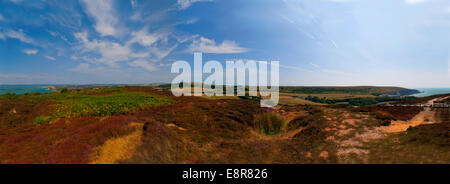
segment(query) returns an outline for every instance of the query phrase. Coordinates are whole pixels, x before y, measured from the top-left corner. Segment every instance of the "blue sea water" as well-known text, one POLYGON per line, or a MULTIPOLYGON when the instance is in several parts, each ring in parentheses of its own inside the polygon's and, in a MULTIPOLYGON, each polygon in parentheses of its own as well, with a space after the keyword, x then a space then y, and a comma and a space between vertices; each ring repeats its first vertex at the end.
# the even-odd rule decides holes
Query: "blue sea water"
POLYGON ((419 97, 423 97, 435 95, 442 94, 446 94, 450 93, 450 88, 419 88, 416 90, 418 90, 422 93, 415 94, 411 96, 414 96, 419 97))
POLYGON ((32 93, 36 92, 45 93, 52 92, 52 91, 42 87, 47 85, 0 85, 0 94, 13 93, 17 94, 32 93))

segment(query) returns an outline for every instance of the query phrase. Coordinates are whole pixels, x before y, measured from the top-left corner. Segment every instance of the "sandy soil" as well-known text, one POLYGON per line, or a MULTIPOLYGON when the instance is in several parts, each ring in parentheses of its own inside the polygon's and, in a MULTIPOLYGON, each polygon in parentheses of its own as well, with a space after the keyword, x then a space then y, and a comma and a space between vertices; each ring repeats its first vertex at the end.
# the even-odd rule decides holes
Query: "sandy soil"
POLYGON ((415 117, 408 121, 392 121, 390 125, 384 127, 380 127, 380 130, 387 133, 394 133, 406 131, 409 127, 413 127, 424 124, 431 124, 436 122, 435 117, 435 112, 430 109, 432 108, 424 108, 426 109, 415 116, 415 117))
MULTIPOLYGON (((431 108, 427 107, 413 118, 407 121, 392 121, 389 126, 385 126, 373 128, 369 128, 365 127, 363 133, 355 133, 354 135, 342 140, 338 141, 337 142, 340 148, 337 154, 341 157, 346 157, 351 154, 355 154, 364 160, 364 155, 366 155, 370 152, 362 147, 364 142, 376 139, 380 139, 384 137, 389 134, 394 133, 402 132, 406 131, 409 127, 413 127, 424 124, 429 124, 436 123, 435 112, 431 108)), ((337 132, 336 137, 342 137, 348 135, 353 129, 350 127, 345 129, 344 126, 338 126, 339 130, 337 132)), ((344 115, 344 120, 340 123, 354 126, 360 122, 354 120, 344 115)), ((432 104, 436 100, 442 100, 450 97, 446 97, 438 99, 434 99, 427 102, 427 104, 432 104)))

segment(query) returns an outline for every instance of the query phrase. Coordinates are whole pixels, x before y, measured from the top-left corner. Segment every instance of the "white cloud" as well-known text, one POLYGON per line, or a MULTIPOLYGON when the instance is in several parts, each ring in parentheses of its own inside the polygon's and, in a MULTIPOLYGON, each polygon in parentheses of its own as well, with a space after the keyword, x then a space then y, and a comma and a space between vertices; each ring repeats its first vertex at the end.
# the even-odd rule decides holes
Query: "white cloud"
POLYGON ((46 56, 44 57, 50 60, 55 61, 56 59, 54 57, 50 56, 46 56))
POLYGON ((100 54, 101 58, 84 58, 91 62, 98 62, 112 66, 116 66, 116 62, 123 61, 129 60, 133 58, 143 58, 149 56, 149 53, 134 53, 128 45, 122 45, 116 42, 110 41, 100 40, 89 40, 88 37, 87 32, 82 32, 80 33, 76 33, 75 36, 81 43, 79 49, 85 52, 91 52, 100 54))
POLYGON ((21 41, 26 43, 33 44, 35 43, 33 39, 24 34, 22 30, 20 28, 18 31, 12 30, 6 30, 4 33, 0 32, 0 39, 4 39, 9 38, 17 39, 21 41))
POLYGON ((177 5, 180 10, 183 10, 188 8, 193 4, 199 2, 211 2, 215 0, 177 0, 177 5))
POLYGON ((201 37, 197 39, 194 39, 192 43, 189 47, 189 51, 191 52, 200 51, 198 52, 209 53, 223 54, 230 53, 243 53, 248 51, 248 49, 247 48, 243 48, 237 45, 235 41, 224 40, 221 44, 217 45, 215 41, 202 37, 201 37))
POLYGON ((135 61, 128 63, 128 65, 136 67, 141 67, 149 71, 153 71, 157 68, 148 62, 144 60, 135 60, 135 61))
POLYGON ((82 63, 77 66, 77 67, 70 69, 70 71, 82 73, 91 73, 92 71, 92 69, 91 69, 89 64, 85 63, 82 63))
POLYGON ((167 35, 165 34, 159 33, 155 33, 151 34, 146 31, 146 29, 142 29, 142 30, 130 33, 132 38, 127 42, 127 44, 138 43, 143 46, 147 46, 147 47, 152 45, 158 41, 162 39, 167 39, 167 35))
POLYGON ((116 36, 119 32, 117 28, 118 20, 114 15, 113 7, 113 1, 111 0, 82 0, 85 6, 85 11, 91 16, 92 16, 96 23, 95 22, 95 27, 96 31, 100 33, 103 36, 116 36))
POLYGON ((3 15, 1 13, 0 15, 0 21, 5 21, 5 19, 3 15))
POLYGON ((338 46, 335 41, 331 39, 330 41, 336 49, 337 47, 338 49, 338 46))
POLYGON ((426 1, 424 0, 405 0, 405 3, 412 4, 422 3, 426 1))
POLYGON ((316 68, 320 68, 320 66, 316 64, 312 63, 309 64, 316 68))
POLYGON ((34 55, 38 53, 38 50, 36 49, 26 49, 22 51, 24 52, 23 53, 27 54, 28 55, 34 55))

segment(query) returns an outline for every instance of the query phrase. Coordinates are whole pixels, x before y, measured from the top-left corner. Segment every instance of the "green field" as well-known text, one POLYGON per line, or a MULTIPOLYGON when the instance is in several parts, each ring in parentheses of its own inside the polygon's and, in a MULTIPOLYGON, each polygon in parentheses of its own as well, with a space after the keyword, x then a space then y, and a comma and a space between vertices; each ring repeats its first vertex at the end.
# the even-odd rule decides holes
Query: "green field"
POLYGON ((161 97, 150 93, 129 91, 125 90, 127 88, 104 88, 102 89, 72 90, 64 89, 60 92, 44 94, 34 93, 35 94, 18 95, 10 94, 2 95, 1 98, 8 99, 15 99, 19 98, 23 100, 31 106, 44 101, 53 103, 51 110, 48 114, 48 116, 38 116, 35 123, 40 124, 44 121, 48 121, 53 118, 88 116, 108 116, 120 113, 128 113, 151 106, 166 104, 170 104, 172 100, 165 97, 161 97))

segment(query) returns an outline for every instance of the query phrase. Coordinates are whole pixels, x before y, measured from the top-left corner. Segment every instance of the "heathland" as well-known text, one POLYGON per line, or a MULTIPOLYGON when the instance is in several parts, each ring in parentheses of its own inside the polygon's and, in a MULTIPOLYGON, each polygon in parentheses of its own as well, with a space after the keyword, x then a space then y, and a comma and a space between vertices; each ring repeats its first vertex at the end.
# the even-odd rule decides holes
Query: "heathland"
POLYGON ((450 103, 450 94, 422 98, 404 97, 416 91, 403 88, 389 87, 281 87, 280 104, 273 108, 261 108, 259 102, 259 98, 237 97, 174 97, 165 85, 155 86, 118 87, 72 86, 58 88, 56 92, 51 93, 6 94, 0 96, 0 163, 450 163, 450 148, 449 135, 450 129, 449 108, 434 108, 426 106, 436 100, 450 103))

